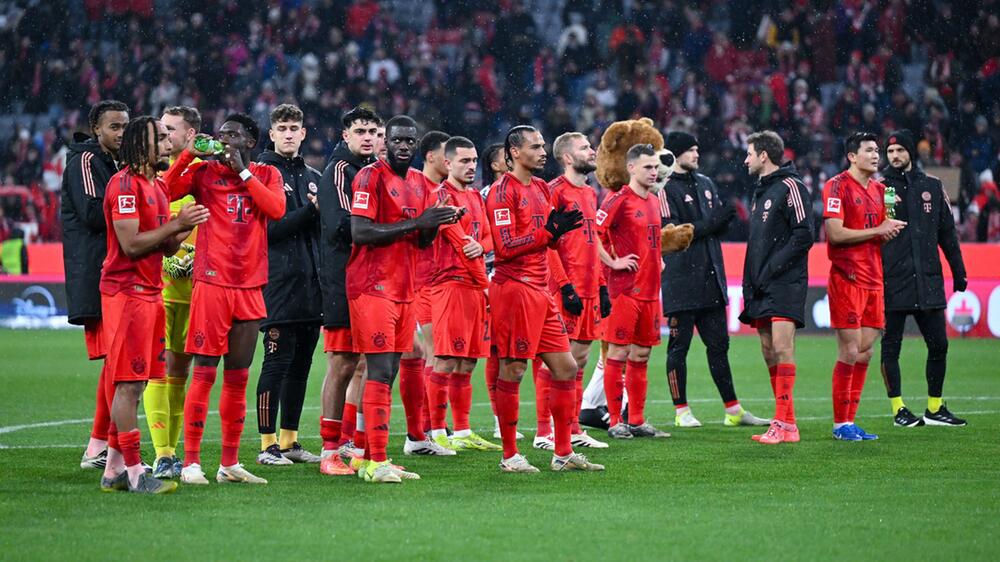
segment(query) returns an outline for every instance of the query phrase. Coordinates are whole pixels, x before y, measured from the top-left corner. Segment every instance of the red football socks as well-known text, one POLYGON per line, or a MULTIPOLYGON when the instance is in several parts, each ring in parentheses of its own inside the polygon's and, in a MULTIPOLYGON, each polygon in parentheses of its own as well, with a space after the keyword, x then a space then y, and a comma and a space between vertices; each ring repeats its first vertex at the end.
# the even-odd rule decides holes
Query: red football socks
MULTIPOLYGON (((624 387, 623 375, 625 368, 625 362, 608 358, 605 359, 604 388, 608 404, 608 409, 610 416, 609 423, 612 427, 623 421, 621 415, 624 393, 624 387)), ((634 399, 630 395, 630 402, 634 399)))
POLYGON ((238 455, 242 432, 244 428, 246 413, 246 390, 248 379, 248 369, 223 370, 223 384, 220 397, 219 408, 222 430, 222 452, 220 464, 227 467, 238 464, 238 455))
POLYGON ((464 431, 470 429, 470 416, 472 396, 471 373, 453 373, 449 379, 448 394, 452 409, 453 427, 454 431, 464 431))
POLYGON ((572 454, 571 437, 572 422, 575 413, 576 385, 575 379, 561 381, 551 380, 551 408, 553 419, 554 429, 555 455, 562 456, 572 454))
POLYGON ((323 450, 334 450, 338 448, 341 435, 342 422, 339 420, 335 420, 324 418, 320 418, 320 433, 323 444, 323 450))
POLYGON ((430 403, 430 395, 429 380, 433 372, 433 367, 429 365, 425 365, 422 372, 424 383, 424 392, 422 413, 421 422, 423 431, 426 433, 430 432, 432 428, 432 421, 430 415, 431 410, 430 403))
POLYGON ((496 405, 496 387, 499 375, 500 367, 499 359, 494 350, 487 359, 485 366, 485 377, 490 403, 495 416, 499 416, 496 405))
POLYGON ((644 414, 648 384, 647 377, 647 362, 638 362, 629 360, 626 364, 625 377, 625 386, 628 392, 629 398, 629 406, 628 423, 631 425, 641 425, 645 423, 644 414))
POLYGON ((496 409, 499 420, 500 430, 503 447, 503 455, 506 460, 518 453, 516 438, 519 410, 519 383, 498 379, 496 386, 496 409))
POLYGON ((582 429, 579 423, 579 418, 582 405, 582 401, 584 389, 583 383, 584 371, 581 369, 576 372, 575 383, 576 397, 575 402, 574 417, 571 426, 571 431, 573 435, 578 435, 582 433, 582 429))
POLYGON ((852 375, 850 391, 850 404, 847 414, 847 421, 853 423, 855 419, 866 378, 869 364, 858 362, 854 364, 852 375))
POLYGON ((404 359, 400 361, 399 376, 399 385, 407 426, 407 432, 410 439, 416 441, 421 441, 426 439, 423 429, 422 419, 423 415, 423 406, 426 399, 423 376, 424 361, 421 357, 414 359, 404 359))
POLYGON ((357 414, 358 412, 357 405, 345 402, 342 415, 341 438, 343 440, 349 440, 354 438, 357 420, 357 414))
POLYGON ((769 373, 770 377, 770 382, 772 390, 773 395, 777 397, 777 381, 776 379, 778 371, 778 364, 768 366, 769 373))
POLYGON ((536 403, 536 435, 543 436, 547 436, 552 434, 551 390, 552 376, 551 372, 539 358, 532 361, 532 370, 535 387, 536 403))
MULTIPOLYGON (((99 378, 96 391, 95 411, 93 421, 91 438, 100 441, 107 441, 110 422, 110 406, 106 396, 107 373, 108 367, 103 364, 99 378)), ((101 451, 88 451, 88 456, 94 456, 101 451)))
POLYGON ((846 423, 850 421, 848 415, 850 403, 851 389, 853 372, 854 366, 837 360, 833 370, 832 387, 833 410, 834 416, 834 423, 846 423))
POLYGON ((383 462, 387 460, 387 455, 386 451, 388 443, 389 427, 391 415, 391 390, 388 384, 378 381, 368 380, 365 385, 363 401, 363 406, 366 418, 367 448, 370 458, 374 462, 383 462))
POLYGON ((208 408, 209 395, 216 379, 217 373, 216 367, 196 365, 193 370, 192 380, 185 399, 184 414, 185 427, 184 432, 184 467, 193 464, 200 464, 200 449, 208 408))
POLYGON ((428 379, 428 388, 427 392, 430 409, 431 426, 432 430, 444 430, 446 427, 446 421, 448 405, 449 383, 449 374, 440 372, 434 372, 428 379))
POLYGON ((795 381, 796 372, 796 368, 795 364, 778 364, 776 367, 775 419, 788 424, 795 425, 796 421, 794 410, 793 390, 795 381))
POLYGON ((139 429, 134 430, 117 434, 117 438, 120 451, 124 459, 126 467, 132 467, 137 465, 141 465, 141 449, 140 440, 141 438, 139 429))

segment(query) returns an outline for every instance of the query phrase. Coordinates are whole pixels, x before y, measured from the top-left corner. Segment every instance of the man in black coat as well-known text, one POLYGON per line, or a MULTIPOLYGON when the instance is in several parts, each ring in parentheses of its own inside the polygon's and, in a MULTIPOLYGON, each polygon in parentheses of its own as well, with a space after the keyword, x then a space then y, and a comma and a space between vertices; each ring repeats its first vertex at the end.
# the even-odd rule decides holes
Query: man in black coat
POLYGON ((343 139, 335 148, 320 181, 319 205, 321 225, 320 248, 320 282, 322 293, 324 336, 324 350, 327 355, 327 368, 322 390, 320 431, 323 442, 321 473, 333 475, 352 473, 335 452, 342 440, 341 436, 349 437, 353 434, 358 404, 344 405, 349 384, 360 385, 360 380, 351 383, 360 359, 352 341, 346 289, 346 267, 352 251, 351 223, 352 183, 356 174, 364 167, 375 161, 376 139, 382 122, 378 115, 366 108, 356 107, 343 116, 343 139))
POLYGON ((945 317, 946 301, 941 263, 938 251, 939 246, 944 253, 953 274, 953 291, 960 292, 967 288, 966 270, 962 258, 949 199, 939 179, 926 175, 917 164, 914 138, 908 130, 902 130, 890 134, 886 143, 886 155, 890 165, 883 172, 885 185, 896 190, 895 216, 909 225, 899 236, 884 243, 882 250, 884 273, 886 324, 881 351, 882 370, 894 417, 895 427, 912 427, 923 425, 963 426, 966 422, 950 413, 942 401, 942 394, 948 346, 945 317), (928 349, 925 372, 928 388, 928 405, 923 417, 915 416, 905 405, 901 396, 901 378, 899 359, 906 316, 914 317, 928 349))
POLYGON ((748 241, 744 267, 743 288, 744 309, 739 320, 757 329, 760 338, 762 354, 769 371, 772 389, 775 397, 775 415, 768 432, 752 438, 763 444, 800 441, 794 412, 793 391, 796 374, 794 340, 796 328, 804 327, 805 307, 808 285, 808 252, 813 243, 810 194, 791 163, 779 166, 784 154, 784 142, 774 131, 762 131, 749 136, 746 163, 750 175, 759 177, 759 182, 752 193, 748 241))
MULTIPOLYGON (((120 101, 104 100, 92 107, 89 113, 89 124, 93 137, 78 132, 70 146, 63 175, 60 216, 63 232, 63 252, 69 324, 84 326, 89 360, 103 359, 107 353, 101 320, 101 298, 99 288, 102 265, 107 253, 106 225, 103 205, 105 189, 109 180, 118 170, 117 157, 125 127, 129 119, 129 107, 120 101)), ((91 437, 80 464, 81 468, 105 468, 107 437, 110 419, 102 393, 104 373, 102 368, 101 380, 98 384, 96 405, 91 437)))
POLYGON ((320 458, 304 449, 298 441, 298 429, 310 369, 322 322, 321 294, 318 275, 320 220, 317 195, 321 173, 306 165, 298 151, 306 135, 303 112, 296 105, 282 104, 271 111, 269 134, 275 149, 264 151, 257 161, 275 166, 282 175, 286 202, 284 218, 268 223, 268 282, 263 291, 268 317, 259 324, 264 336, 264 357, 256 392, 258 429, 261 436, 261 450, 257 458, 258 464, 285 465, 294 463, 318 463, 320 458), (280 437, 275 432, 279 405, 281 412, 280 437))
POLYGON ((728 357, 729 341, 726 312, 728 288, 719 238, 735 215, 735 208, 721 200, 714 182, 706 176, 697 173, 699 158, 697 138, 684 132, 671 132, 665 137, 664 147, 675 155, 674 170, 660 195, 663 225, 691 223, 694 227, 693 239, 688 250, 664 256, 665 267, 662 273, 662 305, 670 330, 667 355, 667 376, 675 411, 675 427, 701 427, 701 422, 694 417, 687 403, 686 391, 687 373, 686 359, 695 327, 706 347, 709 370, 727 410, 723 421, 726 426, 751 425, 767 425, 771 421, 755 417, 742 408, 736 396, 728 357))

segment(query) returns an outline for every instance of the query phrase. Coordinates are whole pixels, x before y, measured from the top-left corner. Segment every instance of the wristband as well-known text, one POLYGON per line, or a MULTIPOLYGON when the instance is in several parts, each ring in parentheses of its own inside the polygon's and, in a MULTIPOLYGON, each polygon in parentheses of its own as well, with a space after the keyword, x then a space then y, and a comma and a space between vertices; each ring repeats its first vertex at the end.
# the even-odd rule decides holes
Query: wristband
POLYGON ((245 182, 249 180, 254 175, 248 170, 250 169, 245 169, 239 173, 239 177, 245 182))

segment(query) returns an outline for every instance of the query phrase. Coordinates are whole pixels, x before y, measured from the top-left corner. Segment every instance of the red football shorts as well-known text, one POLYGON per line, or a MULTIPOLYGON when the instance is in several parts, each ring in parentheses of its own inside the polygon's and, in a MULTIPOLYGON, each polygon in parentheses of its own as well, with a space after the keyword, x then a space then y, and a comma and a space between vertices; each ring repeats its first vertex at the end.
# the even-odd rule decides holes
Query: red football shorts
POLYGON ((652 347, 660 343, 660 322, 661 314, 659 300, 638 300, 626 294, 622 294, 612 298, 612 309, 604 328, 604 341, 610 344, 621 345, 633 344, 644 347, 652 347))
POLYGON ((95 360, 104 358, 107 353, 107 342, 105 341, 103 324, 101 319, 95 319, 87 322, 84 326, 85 340, 89 360, 95 360))
POLYGON ((880 329, 885 328, 883 290, 879 289, 867 289, 851 283, 839 275, 832 273, 829 278, 828 289, 831 327, 835 329, 857 329, 863 327, 880 329))
POLYGON ((432 317, 434 348, 435 356, 471 358, 486 358, 489 353, 489 319, 487 313, 487 299, 483 290, 456 283, 446 283, 429 288, 432 317))
POLYGON ((413 303, 401 303, 377 296, 363 294, 357 298, 348 300, 352 334, 356 353, 404 353, 413 351, 416 322, 413 303))
POLYGON ((433 316, 432 312, 431 287, 426 285, 417 290, 413 304, 415 312, 416 323, 421 326, 431 324, 433 316))
POLYGON ((106 366, 114 382, 130 382, 164 378, 166 370, 165 359, 165 313, 162 301, 158 294, 152 301, 124 293, 113 295, 102 294, 102 311, 105 340, 108 344, 106 360, 106 366))
POLYGON ((343 327, 327 328, 323 327, 324 341, 324 352, 347 353, 355 353, 352 334, 350 327, 343 327))
POLYGON ((233 288, 195 281, 191 297, 190 318, 188 333, 185 349, 186 353, 215 357, 227 355, 229 334, 234 321, 250 321, 264 319, 267 315, 261 288, 233 288))
POLYGON ((772 316, 766 317, 752 319, 750 325, 754 329, 769 328, 773 322, 786 322, 795 323, 794 319, 780 316, 772 316))
POLYGON ((511 359, 531 359, 543 353, 570 351, 569 340, 566 328, 557 306, 550 293, 529 287, 516 281, 507 281, 503 283, 491 283, 489 291, 491 307, 492 341, 500 358, 511 359))
POLYGON ((600 313, 600 298, 581 298, 583 309, 581 315, 577 316, 567 313, 563 307, 561 298, 556 298, 563 319, 568 333, 569 339, 575 341, 594 341, 603 339, 603 319, 600 313))

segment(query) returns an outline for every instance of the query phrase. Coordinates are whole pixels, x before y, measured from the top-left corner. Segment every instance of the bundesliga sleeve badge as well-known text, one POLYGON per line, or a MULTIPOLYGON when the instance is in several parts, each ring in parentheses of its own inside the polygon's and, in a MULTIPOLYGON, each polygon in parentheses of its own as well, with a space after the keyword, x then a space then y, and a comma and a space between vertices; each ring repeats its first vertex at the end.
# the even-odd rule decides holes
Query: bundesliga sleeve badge
POLYGON ((511 219, 510 210, 506 208, 502 209, 494 209, 494 221, 496 226, 506 226, 511 224, 511 219))
POLYGON ((602 227, 604 222, 608 216, 608 213, 602 209, 597 211, 596 216, 596 224, 602 227))
POLYGON ((831 197, 827 199, 826 211, 832 213, 839 213, 841 209, 841 199, 831 197))
POLYGON ((121 214, 134 214, 136 211, 136 197, 133 195, 120 195, 118 198, 118 212, 121 214))
POLYGON ((359 191, 354 194, 353 208, 360 209, 369 209, 369 200, 370 194, 366 192, 359 191))

